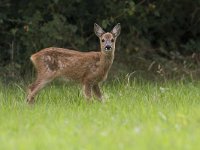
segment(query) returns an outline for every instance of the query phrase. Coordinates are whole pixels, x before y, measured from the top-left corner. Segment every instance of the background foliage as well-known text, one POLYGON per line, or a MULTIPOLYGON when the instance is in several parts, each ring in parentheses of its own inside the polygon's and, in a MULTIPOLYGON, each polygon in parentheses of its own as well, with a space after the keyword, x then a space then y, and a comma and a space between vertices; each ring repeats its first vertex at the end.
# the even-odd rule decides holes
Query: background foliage
MULTIPOLYGON (((28 0, 0 0, 0 76, 10 76, 23 75, 30 71, 30 63, 29 58, 31 54, 43 48, 52 46, 63 47, 87 51, 98 49, 98 41, 93 32, 93 23, 96 22, 109 32, 116 23, 120 22, 122 26, 122 32, 117 44, 117 57, 122 58, 117 60, 123 63, 132 66, 133 62, 137 65, 136 61, 133 61, 135 57, 139 58, 141 57, 145 60, 156 61, 163 57, 167 62, 178 59, 183 65, 188 56, 192 56, 194 60, 198 59, 200 47, 200 0, 122 0, 97 0, 93 1, 87 0, 44 0, 46 1, 36 0, 32 1, 28 0)), ((194 62, 199 63, 198 60, 194 62)))

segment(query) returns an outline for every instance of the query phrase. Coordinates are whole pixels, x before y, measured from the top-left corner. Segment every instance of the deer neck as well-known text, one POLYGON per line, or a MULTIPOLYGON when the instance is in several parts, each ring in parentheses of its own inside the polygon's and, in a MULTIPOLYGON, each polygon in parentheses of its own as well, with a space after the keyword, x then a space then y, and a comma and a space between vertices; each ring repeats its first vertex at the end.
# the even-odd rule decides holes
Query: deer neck
POLYGON ((113 62, 114 58, 114 51, 110 53, 107 53, 101 52, 100 63, 100 71, 103 72, 107 74, 107 73, 109 70, 113 62))

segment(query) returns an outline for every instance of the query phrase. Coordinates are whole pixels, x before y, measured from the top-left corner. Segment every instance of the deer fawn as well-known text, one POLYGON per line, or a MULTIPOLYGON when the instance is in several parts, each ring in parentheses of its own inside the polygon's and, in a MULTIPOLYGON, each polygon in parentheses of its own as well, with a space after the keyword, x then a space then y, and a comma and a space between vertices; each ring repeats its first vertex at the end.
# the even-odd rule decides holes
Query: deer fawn
POLYGON ((113 62, 115 49, 115 44, 116 40, 120 33, 121 27, 119 23, 113 28, 111 32, 105 32, 100 26, 95 23, 94 26, 94 30, 95 34, 99 37, 101 50, 100 52, 80 52, 72 50, 54 47, 46 48, 34 54, 30 58, 35 67, 37 71, 37 77, 36 81, 31 84, 28 88, 28 92, 27 101, 29 103, 34 103, 34 97, 46 84, 50 82, 56 78, 61 77, 72 80, 80 82, 83 86, 84 95, 89 100, 92 96, 92 92, 98 99, 102 100, 102 95, 99 86, 99 82, 106 80, 108 72, 113 62))

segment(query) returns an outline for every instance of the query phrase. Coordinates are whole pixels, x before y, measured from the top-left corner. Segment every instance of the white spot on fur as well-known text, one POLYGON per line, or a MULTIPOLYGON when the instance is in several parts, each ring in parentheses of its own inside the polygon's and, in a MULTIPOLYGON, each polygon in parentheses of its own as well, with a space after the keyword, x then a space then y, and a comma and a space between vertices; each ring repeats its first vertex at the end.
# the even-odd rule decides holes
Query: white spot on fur
POLYGON ((51 57, 47 55, 46 58, 48 61, 51 61, 51 57))
POLYGON ((60 69, 64 69, 65 68, 65 64, 62 63, 62 61, 58 60, 58 66, 60 69))
POLYGON ((47 64, 46 66, 46 70, 49 72, 51 72, 51 70, 47 64))

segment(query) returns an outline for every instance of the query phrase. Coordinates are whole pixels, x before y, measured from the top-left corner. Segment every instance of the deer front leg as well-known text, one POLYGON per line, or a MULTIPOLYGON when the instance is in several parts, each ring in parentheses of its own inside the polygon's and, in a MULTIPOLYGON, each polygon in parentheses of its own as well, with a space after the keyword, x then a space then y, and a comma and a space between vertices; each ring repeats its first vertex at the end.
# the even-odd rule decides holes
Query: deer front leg
POLYGON ((102 100, 102 95, 98 84, 97 84, 93 86, 92 89, 92 90, 94 94, 98 99, 102 100))
POLYGON ((84 89, 84 94, 85 98, 89 100, 89 98, 90 100, 92 96, 91 93, 92 89, 92 85, 88 83, 85 83, 83 87, 84 87, 83 91, 84 89))

